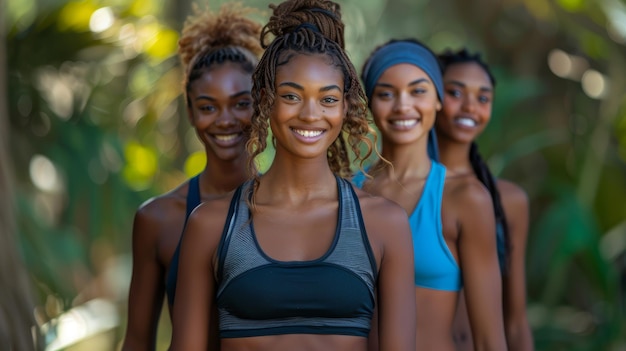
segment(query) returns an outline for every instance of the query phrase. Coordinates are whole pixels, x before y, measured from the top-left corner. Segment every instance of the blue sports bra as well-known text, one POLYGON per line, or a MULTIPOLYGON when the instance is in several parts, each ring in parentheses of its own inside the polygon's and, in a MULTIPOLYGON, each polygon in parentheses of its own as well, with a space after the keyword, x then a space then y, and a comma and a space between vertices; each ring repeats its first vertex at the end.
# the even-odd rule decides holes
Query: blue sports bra
POLYGON ((266 255, 258 243, 246 199, 250 196, 250 180, 237 189, 233 197, 218 250, 218 260, 216 272, 217 284, 216 300, 219 318, 220 338, 231 338, 291 334, 314 334, 368 336, 375 302, 374 289, 377 272, 376 263, 365 230, 358 200, 350 183, 343 179, 337 178, 339 196, 338 219, 334 239, 328 251, 320 258, 309 261, 277 261, 266 255))
MULTIPOLYGON (((444 166, 435 161, 431 161, 432 165, 421 196, 415 209, 409 218, 412 235, 414 252, 414 278, 416 286, 439 290, 458 291, 462 288, 462 278, 460 269, 448 247, 443 235, 441 217, 441 206, 446 170, 444 166)), ((361 188, 366 178, 362 172, 358 172, 353 179, 353 183, 361 188)))
MULTIPOLYGON (((182 240, 182 233, 178 244, 173 255, 167 271, 166 280, 166 293, 169 305, 173 306, 176 289, 177 275, 180 252, 180 247, 182 240)), ((199 183, 199 175, 197 175, 190 179, 189 182, 186 201, 186 212, 185 221, 183 227, 183 232, 190 214, 201 202, 201 197, 199 183)))

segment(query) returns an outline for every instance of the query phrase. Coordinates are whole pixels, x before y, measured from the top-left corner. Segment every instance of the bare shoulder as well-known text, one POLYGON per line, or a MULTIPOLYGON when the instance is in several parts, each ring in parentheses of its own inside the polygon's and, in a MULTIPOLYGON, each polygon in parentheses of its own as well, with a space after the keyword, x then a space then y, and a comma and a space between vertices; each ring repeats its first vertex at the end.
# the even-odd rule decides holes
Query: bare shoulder
POLYGON ((376 256, 379 258, 384 255, 385 248, 390 248, 399 245, 410 245, 410 228, 406 211, 398 204, 381 196, 373 195, 360 189, 355 188, 360 204, 363 219, 368 238, 372 247, 375 251, 376 256))
POLYGON ((501 179, 497 179, 497 187, 501 197, 504 207, 514 209, 524 208, 528 206, 529 202, 528 196, 526 192, 522 187, 515 183, 507 180, 501 179))
POLYGON ((187 224, 185 231, 185 240, 201 246, 214 247, 221 236, 227 217, 234 191, 227 193, 205 201, 196 207, 190 215, 187 224))
POLYGON ((381 196, 375 195, 355 187, 355 191, 359 200, 364 219, 367 220, 367 219, 378 222, 395 222, 399 220, 407 220, 407 215, 403 208, 394 202, 381 196))
POLYGON ((137 210, 137 216, 157 221, 162 220, 168 220, 163 215, 172 211, 176 212, 176 210, 182 206, 183 210, 186 204, 186 200, 188 185, 188 181, 186 181, 174 189, 168 192, 151 198, 142 203, 137 210))
POLYGON ((455 176, 453 177, 447 177, 445 181, 444 192, 444 197, 451 199, 450 203, 454 203, 455 207, 467 210, 473 208, 479 210, 485 208, 482 206, 493 206, 490 193, 487 189, 478 179, 473 176, 455 176))
POLYGON ((168 235, 175 233, 179 234, 184 223, 186 212, 186 203, 187 181, 175 189, 169 192, 149 199, 140 205, 135 214, 133 229, 133 237, 145 243, 151 241, 158 241, 168 235))

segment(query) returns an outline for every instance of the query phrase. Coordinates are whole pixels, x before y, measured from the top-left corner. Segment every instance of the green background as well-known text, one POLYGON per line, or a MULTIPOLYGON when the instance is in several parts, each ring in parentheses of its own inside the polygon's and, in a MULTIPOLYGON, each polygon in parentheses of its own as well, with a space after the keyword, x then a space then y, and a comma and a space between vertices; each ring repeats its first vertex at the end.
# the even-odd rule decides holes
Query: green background
MULTIPOLYGON (((6 159, 2 165, 12 178, 6 193, 13 206, 15 230, 10 230, 16 251, 22 259, 30 280, 37 321, 43 326, 48 349, 109 350, 117 348, 123 336, 131 268, 130 249, 132 220, 135 209, 145 200, 170 189, 201 169, 204 161, 201 147, 189 125, 181 99, 181 72, 175 48, 182 25, 192 6, 190 0, 112 0, 108 1, 0 0, 5 65, 0 66, 0 77, 7 93, 0 103, 6 159), (64 332, 59 328, 69 312, 96 316, 64 332), (61 344, 64 334, 81 341, 61 344)), ((414 37, 430 45, 436 51, 463 47, 482 52, 498 79, 492 121, 479 141, 481 151, 496 175, 519 183, 528 193, 531 203, 531 221, 527 254, 528 310, 537 350, 626 350, 624 292, 626 270, 626 1, 620 0, 341 0, 349 55, 359 70, 370 51, 388 39, 414 37)), ((267 1, 249 0, 242 3, 261 9, 256 18, 263 22, 268 18, 267 1)), ((170 331, 166 313, 160 328, 160 350, 166 349, 170 331)), ((223 1, 211 1, 209 7, 216 10, 223 1)), ((265 166, 272 156, 268 152, 261 161, 265 166)))

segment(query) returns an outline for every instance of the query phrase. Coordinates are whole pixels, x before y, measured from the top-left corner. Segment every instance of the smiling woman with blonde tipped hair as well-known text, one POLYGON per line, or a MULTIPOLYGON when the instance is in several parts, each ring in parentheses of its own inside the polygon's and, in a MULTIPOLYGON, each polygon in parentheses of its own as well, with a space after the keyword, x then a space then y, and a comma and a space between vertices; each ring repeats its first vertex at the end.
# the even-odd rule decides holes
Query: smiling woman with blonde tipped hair
POLYGON ((184 96, 188 119, 204 147, 207 161, 202 172, 169 192, 146 201, 136 212, 133 230, 133 271, 129 297, 128 320, 123 350, 151 350, 155 348, 157 327, 165 294, 170 312, 175 298, 181 236, 188 217, 194 208, 202 202, 231 191, 248 178, 246 144, 248 140, 252 107, 252 74, 262 50, 259 39, 261 25, 245 17, 251 10, 236 4, 223 5, 219 12, 198 11, 186 21, 179 43, 179 54, 184 72, 183 85, 184 96))

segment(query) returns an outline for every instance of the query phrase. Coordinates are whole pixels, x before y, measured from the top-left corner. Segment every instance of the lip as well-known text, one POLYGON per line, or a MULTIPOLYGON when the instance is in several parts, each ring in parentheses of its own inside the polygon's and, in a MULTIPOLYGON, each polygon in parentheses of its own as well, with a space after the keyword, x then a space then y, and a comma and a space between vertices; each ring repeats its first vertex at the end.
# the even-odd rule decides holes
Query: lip
POLYGON ((305 143, 314 143, 321 139, 327 131, 325 129, 315 128, 306 128, 290 127, 290 129, 297 139, 305 143))
POLYGON ((479 127, 480 125, 479 121, 474 117, 472 116, 458 116, 454 118, 453 122, 455 126, 462 129, 473 130, 479 127), (473 121, 473 126, 472 124, 473 121))
POLYGON ((226 148, 234 146, 242 142, 244 138, 244 133, 241 131, 233 131, 231 132, 208 133, 208 135, 213 142, 220 147, 226 148))
POLYGON ((405 131, 410 130, 416 127, 417 126, 421 125, 422 120, 419 116, 414 118, 403 118, 393 119, 389 120, 389 124, 391 128, 392 129, 398 131, 405 131))

